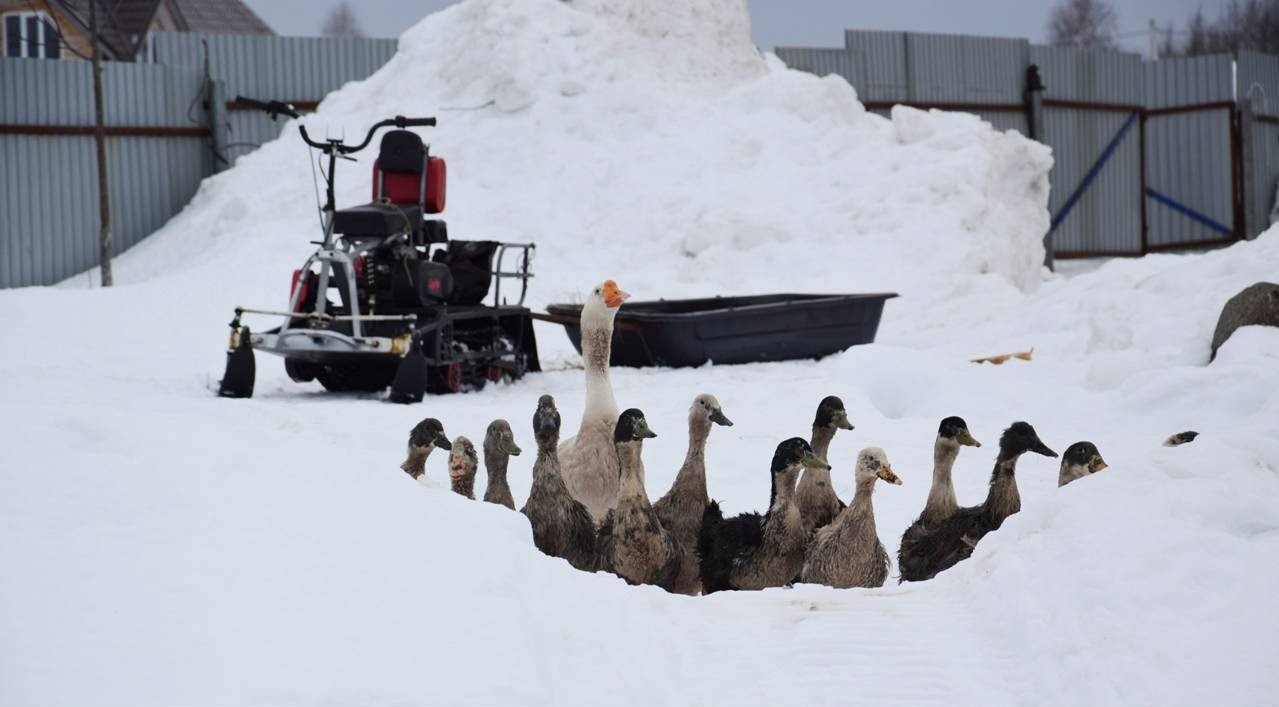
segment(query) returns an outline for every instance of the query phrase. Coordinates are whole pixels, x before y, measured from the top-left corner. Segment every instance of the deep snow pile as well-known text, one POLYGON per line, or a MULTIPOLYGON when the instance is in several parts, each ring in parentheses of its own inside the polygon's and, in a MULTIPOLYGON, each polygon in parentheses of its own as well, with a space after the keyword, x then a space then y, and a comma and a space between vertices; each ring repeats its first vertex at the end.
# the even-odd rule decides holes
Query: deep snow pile
MULTIPOLYGON (((331 94, 306 122, 312 132, 361 136, 371 123, 394 114, 439 116, 439 128, 422 133, 450 163, 449 224, 452 235, 538 243, 536 304, 572 298, 601 273, 626 273, 629 288, 655 297, 790 290, 937 292, 938 286, 988 272, 1023 289, 1033 288, 1043 256, 1049 150, 1016 135, 998 133, 973 116, 898 109, 891 121, 865 111, 846 81, 789 71, 755 53, 743 4, 730 0, 563 3, 557 0, 479 0, 460 4, 432 16, 404 35, 399 53, 376 75, 331 94)), ((304 238, 313 237, 317 221, 305 148, 290 125, 282 138, 241 160, 235 171, 207 181, 189 208, 118 264, 119 278, 132 282, 162 273, 197 254, 270 289, 243 292, 277 298, 304 238), (242 252, 249 245, 277 256, 246 263, 242 252)), ((339 164, 339 205, 367 201, 371 150, 360 165, 339 164)))
MULTIPOLYGON (((233 304, 279 305, 314 232, 305 152, 291 133, 208 183, 185 213, 117 263, 123 286, 108 290, 49 288, 0 292, 6 323, 0 368, 0 703, 544 703, 1255 704, 1278 695, 1279 615, 1279 333, 1244 328, 1206 365, 1217 309, 1234 291, 1275 274, 1279 229, 1220 252, 1114 261, 1084 275, 1043 277, 1038 240, 1046 226, 1046 152, 1017 136, 996 133, 972 117, 899 110, 891 121, 864 113, 847 84, 789 72, 754 55, 740 3, 470 0, 426 20, 404 36, 401 53, 381 74, 332 95, 311 122, 359 131, 384 114, 440 113, 442 129, 428 134, 451 162, 450 226, 453 234, 538 241, 534 302, 562 300, 610 275, 639 298, 778 290, 896 290, 877 343, 817 362, 614 372, 618 403, 642 407, 659 436, 644 448, 650 496, 666 490, 684 454, 684 415, 695 393, 716 393, 737 426, 712 432, 708 454, 710 492, 734 512, 766 503, 768 459, 778 439, 806 432, 818 399, 840 394, 857 429, 837 436, 830 452, 838 491, 848 499, 857 449, 882 445, 906 484, 876 491, 875 518, 889 553, 925 501, 938 419, 962 414, 985 447, 961 453, 955 479, 961 503, 980 501, 1000 430, 1024 418, 1059 452, 1079 438, 1096 442, 1112 468, 1059 490, 1054 461, 1028 456, 1018 472, 1024 510, 980 543, 973 558, 927 583, 845 592, 810 586, 692 599, 578 572, 535 552, 522 516, 418 486, 397 469, 408 427, 427 414, 443 418, 447 433, 478 439, 491 418, 507 416, 525 450, 536 397, 554 393, 571 431, 582 405, 582 373, 571 368, 408 408, 289 383, 277 359, 259 356, 258 397, 241 402, 211 396, 233 304), (1033 347, 1035 361, 975 367, 968 357, 1033 347), (1203 433, 1193 445, 1166 450, 1158 442, 1183 428, 1203 433)), ((539 325, 540 344, 560 364, 571 358, 563 332, 539 325)), ((346 172, 340 202, 367 195, 366 164, 346 172)), ((531 453, 510 468, 517 502, 527 495, 531 453)), ((442 481, 442 458, 432 457, 427 472, 442 481)))

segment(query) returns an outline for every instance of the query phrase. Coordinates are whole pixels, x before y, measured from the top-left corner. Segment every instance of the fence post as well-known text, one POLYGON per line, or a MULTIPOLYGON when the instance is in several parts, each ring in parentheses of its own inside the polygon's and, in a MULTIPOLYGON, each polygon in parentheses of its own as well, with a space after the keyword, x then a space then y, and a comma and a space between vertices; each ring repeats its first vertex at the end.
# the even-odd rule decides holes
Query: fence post
MULTIPOLYGON (((1029 138, 1046 144, 1043 116, 1043 95, 1045 88, 1037 65, 1032 64, 1027 67, 1026 74, 1024 96, 1026 108, 1029 138)), ((1052 228, 1044 235, 1045 256, 1044 265, 1050 269, 1054 270, 1054 253, 1052 239, 1052 228)))
POLYGON ((1255 114, 1251 96, 1246 95, 1238 98, 1239 132, 1238 148, 1240 163, 1240 189, 1241 193, 1238 198, 1242 201, 1243 227, 1242 239, 1253 239, 1261 231, 1255 202, 1256 175, 1254 171, 1253 149, 1254 145, 1255 114))
POLYGON ((226 156, 227 134, 227 124, 225 86, 225 81, 218 79, 205 78, 205 93, 207 104, 206 114, 208 118, 212 155, 212 172, 216 174, 231 166, 226 156))

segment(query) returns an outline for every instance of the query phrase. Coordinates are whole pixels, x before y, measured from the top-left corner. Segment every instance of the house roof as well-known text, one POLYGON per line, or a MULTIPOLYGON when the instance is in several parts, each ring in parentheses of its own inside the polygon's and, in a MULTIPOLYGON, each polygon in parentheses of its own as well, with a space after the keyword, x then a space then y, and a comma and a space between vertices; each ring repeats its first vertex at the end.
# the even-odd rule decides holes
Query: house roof
MULTIPOLYGON (((104 55, 116 60, 132 60, 145 37, 149 26, 162 0, 97 0, 98 30, 104 55)), ((56 0, 56 4, 77 24, 87 33, 90 21, 90 0, 56 0)))
POLYGON ((240 0, 165 0, 166 5, 170 10, 178 24, 179 31, 192 32, 240 34, 276 34, 273 30, 246 5, 240 0))
MULTIPOLYGON (((189 32, 240 34, 274 34, 273 30, 240 0, 98 0, 97 10, 100 35, 105 55, 115 60, 130 61, 134 59, 161 4, 165 6, 174 19, 176 31, 189 32)), ((89 0, 54 0, 58 6, 87 33, 89 23, 89 0)))

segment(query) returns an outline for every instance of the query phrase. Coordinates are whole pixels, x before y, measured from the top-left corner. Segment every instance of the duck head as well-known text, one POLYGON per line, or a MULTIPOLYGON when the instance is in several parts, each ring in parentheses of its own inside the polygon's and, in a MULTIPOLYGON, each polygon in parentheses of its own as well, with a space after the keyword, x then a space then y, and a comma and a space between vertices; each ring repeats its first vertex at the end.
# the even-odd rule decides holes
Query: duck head
POLYGON ((621 413, 615 427, 614 436, 615 443, 636 442, 648 438, 653 438, 657 436, 649 427, 643 412, 636 408, 630 408, 621 413))
POLYGON ((895 485, 901 485, 902 482, 892 469, 883 448, 869 447, 860 451, 856 462, 855 478, 857 483, 872 482, 876 479, 880 479, 895 485))
POLYGON ((631 295, 620 289, 616 282, 610 279, 595 286, 583 305, 582 316, 589 321, 593 320, 604 319, 611 321, 618 309, 631 295))
POLYGON ((838 396, 827 396, 819 404, 813 425, 815 428, 822 427, 833 429, 853 430, 854 426, 850 422, 844 404, 838 396))
POLYGON ((540 396, 533 420, 534 436, 540 446, 547 446, 554 447, 558 441, 561 419, 552 396, 548 394, 540 396))
POLYGON ((802 438, 794 437, 780 443, 776 449, 771 466, 771 470, 774 475, 787 470, 797 470, 801 468, 810 468, 827 470, 831 468, 827 462, 814 454, 808 442, 802 438))
POLYGON ((466 436, 458 436, 452 443, 449 458, 449 476, 454 482, 474 478, 478 464, 478 458, 473 444, 466 436))
POLYGON ((442 424, 437 418, 425 418, 414 427, 410 433, 409 444, 414 447, 422 448, 437 447, 444 450, 451 450, 452 445, 444 433, 442 424))
POLYGON ((981 443, 974 439, 970 433, 967 424, 961 417, 951 416, 942 420, 939 427, 938 439, 948 444, 980 447, 981 443))
POLYGON ((1170 436, 1164 441, 1163 446, 1168 447, 1174 447, 1193 442, 1200 434, 1196 431, 1184 431, 1170 436))
POLYGON ((1032 452, 1050 457, 1057 457, 1058 454, 1046 446, 1039 438, 1033 427, 1028 422, 1020 421, 1014 423, 1003 432, 1000 441, 1000 457, 1006 459, 1017 457, 1027 452, 1032 452))
POLYGON ((509 423, 503 419, 497 419, 490 423, 487 429, 484 443, 486 454, 501 452, 513 456, 518 456, 522 451, 515 441, 509 423))
POLYGON ((728 418, 724 414, 717 398, 710 394, 701 394, 695 398, 690 409, 690 420, 707 420, 718 425, 727 426, 735 424, 728 418))
POLYGON ((1062 456, 1061 468, 1064 475, 1068 472, 1073 476, 1078 477, 1097 472, 1104 469, 1108 466, 1093 443, 1086 441, 1079 441, 1068 447, 1062 456))

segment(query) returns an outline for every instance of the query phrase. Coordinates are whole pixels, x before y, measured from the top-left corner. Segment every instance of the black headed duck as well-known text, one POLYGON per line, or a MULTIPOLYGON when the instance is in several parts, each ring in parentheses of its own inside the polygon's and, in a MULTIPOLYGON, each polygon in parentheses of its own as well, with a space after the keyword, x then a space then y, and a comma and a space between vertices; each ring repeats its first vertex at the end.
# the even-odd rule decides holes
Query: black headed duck
POLYGON ((958 508, 952 477, 953 465, 962 446, 982 446, 972 436, 965 421, 959 417, 953 416, 942 419, 934 445, 934 459, 932 483, 925 507, 918 518, 903 534, 903 546, 953 514, 958 508))
POLYGON ((681 553, 680 568, 673 592, 696 595, 701 588, 696 547, 702 524, 703 515, 710 502, 707 487, 705 460, 706 443, 713 425, 732 426, 733 422, 726 417, 716 397, 707 393, 695 397, 688 415, 689 441, 685 459, 670 489, 653 506, 661 525, 678 541, 681 553))
POLYGON ((1086 441, 1073 443, 1063 454, 1058 480, 1059 488, 1071 482, 1102 470, 1108 466, 1093 443, 1086 441))
POLYGON ((1183 431, 1170 436, 1164 441, 1163 446, 1168 447, 1180 446, 1194 441, 1200 434, 1196 431, 1183 431))
POLYGON ((483 501, 505 506, 510 509, 515 509, 514 500, 507 479, 507 471, 510 456, 519 456, 522 450, 515 442, 509 423, 503 419, 493 420, 487 429, 483 445, 484 459, 487 475, 487 482, 483 501))
POLYGON ((959 508, 946 519, 913 538, 904 537, 899 553, 899 567, 902 581, 920 581, 928 579, 971 555, 973 548, 984 535, 999 528, 1007 517, 1020 511, 1020 499, 1015 476, 1016 462, 1023 453, 1032 452, 1051 457, 1059 456, 1041 441, 1032 426, 1025 422, 1014 422, 1001 436, 999 453, 992 474, 987 498, 980 506, 959 508))
POLYGON ((809 535, 802 522, 794 496, 794 488, 801 470, 808 468, 830 468, 825 461, 813 454, 810 444, 801 438, 791 438, 778 445, 770 467, 772 486, 769 509, 766 514, 747 513, 728 519, 723 518, 717 502, 707 505, 698 544, 703 591, 707 593, 729 589, 755 590, 787 584, 799 576, 809 535))
MULTIPOLYGON (((829 469, 806 468, 796 490, 796 500, 806 529, 811 532, 830 523, 845 507, 832 486, 829 469)), ((838 429, 853 430, 853 426, 849 421, 843 402, 838 396, 828 396, 819 403, 813 424, 810 442, 814 455, 829 462, 829 447, 838 429)))
POLYGON ((566 559, 576 568, 593 572, 597 566, 595 546, 595 525, 585 507, 570 495, 561 477, 557 449, 561 418, 551 395, 542 395, 533 418, 533 425, 538 451, 533 470, 533 479, 529 497, 521 512, 529 519, 536 547, 545 554, 566 559))
POLYGON ((412 429, 408 439, 406 460, 401 464, 401 469, 420 483, 430 486, 432 482, 425 476, 425 464, 427 458, 435 447, 448 451, 452 445, 444 434, 442 423, 436 418, 425 418, 412 429))
POLYGON ((607 515, 599 531, 599 545, 603 565, 632 584, 652 584, 671 591, 678 573, 681 553, 678 543, 662 525, 648 499, 645 488, 645 472, 641 456, 643 440, 657 436, 650 429, 642 411, 633 408, 622 412, 616 424, 614 436, 621 474, 620 486, 616 505, 607 515))

